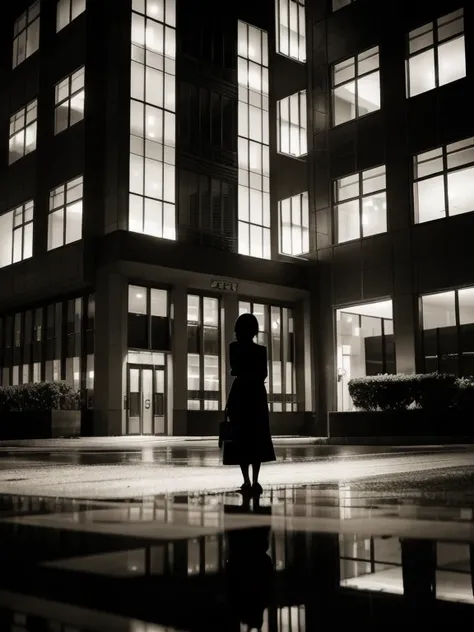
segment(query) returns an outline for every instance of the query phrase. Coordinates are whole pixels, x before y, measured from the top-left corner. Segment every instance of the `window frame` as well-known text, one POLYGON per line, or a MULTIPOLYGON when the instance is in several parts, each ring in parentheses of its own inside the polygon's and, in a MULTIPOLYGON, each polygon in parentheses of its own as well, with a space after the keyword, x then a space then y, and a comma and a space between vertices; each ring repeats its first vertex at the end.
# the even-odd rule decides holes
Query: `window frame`
POLYGON ((268 32, 242 20, 237 21, 237 45, 238 123, 237 137, 238 177, 237 189, 238 195, 237 218, 238 254, 262 259, 271 260, 270 164, 269 78, 269 55, 268 32), (261 140, 253 140, 250 128, 252 108, 260 113, 261 127, 261 140), (260 90, 256 90, 252 87, 250 79, 253 66, 258 67, 260 90), (260 50, 258 55, 252 54, 251 37, 255 35, 256 30, 260 41, 260 50), (259 154, 258 167, 252 166, 252 148, 259 154), (252 203, 252 197, 260 198, 258 202, 252 203), (240 239, 245 232, 246 239, 240 239))
POLYGON ((309 206, 309 191, 304 191, 300 193, 278 201, 279 236, 279 253, 285 256, 298 257, 309 254, 310 250, 309 206), (285 201, 290 201, 290 228, 291 242, 293 245, 293 231, 296 226, 301 232, 301 252, 295 253, 288 253, 283 250, 283 227, 284 225, 282 213, 282 206, 285 201), (293 222, 293 206, 297 197, 299 200, 299 205, 302 221, 301 225, 293 222), (308 246, 307 250, 302 249, 305 241, 304 234, 306 229, 308 246), (304 223, 304 218, 306 218, 306 226, 304 223))
POLYGON ((223 390, 222 369, 223 365, 222 350, 223 331, 222 306, 222 296, 216 294, 188 289, 186 297, 186 327, 187 345, 189 340, 189 328, 191 324, 195 326, 196 322, 188 320, 188 306, 189 297, 195 297, 199 299, 199 321, 197 321, 199 353, 192 353, 187 349, 186 356, 187 378, 188 380, 189 362, 189 355, 199 355, 199 391, 189 390, 188 386, 188 382, 186 383, 187 403, 187 411, 195 411, 214 412, 222 410, 222 394, 223 390), (211 354, 204 354, 204 299, 217 300, 218 325, 211 328, 217 329, 217 338, 218 354, 210 357, 217 357, 217 361, 219 381, 219 388, 215 391, 206 391, 204 387, 205 385, 205 372, 204 357, 211 354), (217 401, 217 408, 213 409, 209 409, 205 407, 207 401, 217 401), (199 408, 189 408, 189 401, 195 401, 199 402, 199 408), (197 394, 199 397, 191 397, 190 394, 197 394), (210 393, 215 397, 209 397, 210 393))
POLYGON ((307 104, 307 89, 292 94, 278 101, 277 102, 277 114, 276 118, 277 130, 277 153, 296 159, 305 160, 308 154, 308 127, 307 104), (302 148, 306 150, 298 154, 282 151, 282 122, 288 125, 288 145, 290 149, 292 144, 291 139, 292 135, 291 108, 291 99, 296 96, 298 105, 297 109, 298 113, 298 121, 297 125, 298 133, 298 145, 301 152, 302 148), (288 121, 282 120, 282 103, 288 101, 288 121), (303 133, 305 147, 302 147, 303 143, 301 137, 303 133))
POLYGON ((37 146, 37 132, 38 110, 38 100, 35 98, 24 106, 12 114, 9 119, 9 158, 8 162, 9 166, 15 163, 36 150, 37 146), (22 132, 23 134, 23 151, 22 155, 12 161, 11 159, 12 149, 11 144, 13 139, 22 132), (27 136, 27 130, 34 126, 35 128, 35 135, 34 148, 28 151, 26 142, 27 136), (22 128, 15 130, 17 116, 23 118, 22 128), (31 112, 32 110, 34 118, 28 123, 28 116, 31 112), (12 134, 12 126, 15 131, 12 134))
POLYGON ((48 252, 54 250, 61 248, 76 242, 82 240, 83 236, 84 202, 84 178, 82 173, 74 178, 67 181, 55 187, 49 191, 48 218, 48 239, 47 248, 48 252), (66 241, 67 231, 67 209, 81 201, 81 238, 68 242, 66 241), (51 247, 51 237, 50 233, 51 227, 50 223, 52 215, 60 211, 62 212, 62 225, 63 235, 62 244, 55 247, 51 247), (69 186, 77 181, 76 186, 81 186, 82 190, 81 197, 70 202, 67 201, 68 193, 76 187, 69 186), (54 207, 51 206, 55 197, 63 195, 63 202, 61 205, 54 207))
POLYGON ((380 164, 373 167, 352 173, 333 180, 332 185, 333 221, 333 235, 335 235, 335 240, 333 240, 335 244, 343 244, 353 242, 360 239, 365 239, 389 232, 388 217, 387 191, 386 174, 386 164, 380 164), (386 208, 385 212, 386 224, 386 230, 381 232, 368 235, 363 235, 363 199, 370 197, 383 192, 385 193, 386 208), (343 241, 339 241, 339 206, 357 200, 358 202, 359 210, 359 236, 354 238, 343 241), (385 188, 375 190, 365 194, 363 192, 364 179, 363 174, 384 167, 384 174, 378 174, 373 177, 379 177, 383 175, 385 179, 385 188), (344 179, 358 175, 358 183, 359 195, 338 200, 338 182, 344 179))
POLYGON ((413 156, 412 176, 413 180, 412 193, 413 223, 417 225, 429 223, 433 221, 443 220, 474 212, 474 205, 471 211, 450 215, 449 194, 449 175, 453 173, 474 167, 474 158, 470 161, 450 167, 448 165, 449 161, 448 157, 472 148, 474 153, 474 136, 451 143, 435 147, 414 155, 413 156), (440 176, 443 178, 445 214, 441 217, 421 222, 418 219, 419 215, 418 204, 418 196, 415 191, 419 182, 424 182, 440 176), (424 162, 441 159, 442 163, 442 170, 433 172, 425 176, 417 177, 417 170, 418 166, 417 159, 421 156, 432 153, 437 151, 441 154, 428 159, 424 162), (470 145, 462 145, 470 140, 472 141, 470 145), (453 149, 449 150, 450 146, 453 149))
POLYGON ((381 73, 380 72, 380 47, 378 44, 363 50, 355 55, 349 56, 331 64, 329 69, 330 75, 329 79, 331 102, 331 127, 338 127, 372 114, 381 110, 383 106, 382 99, 382 92, 380 84, 381 73), (359 113, 359 100, 358 96, 359 90, 358 84, 361 79, 369 76, 377 72, 379 79, 380 107, 376 110, 362 114, 359 113), (354 83, 355 88, 354 92, 355 106, 355 117, 346 121, 339 123, 335 123, 335 90, 342 87, 350 83, 354 83), (337 84, 335 82, 336 67, 343 63, 353 60, 354 69, 354 73, 352 77, 337 84), (371 57, 366 57, 361 60, 360 57, 373 50, 377 51, 378 61, 377 68, 359 74, 358 70, 360 63, 371 57))
POLYGON ((305 0, 275 0, 276 49, 276 53, 301 64, 306 64, 307 60, 306 14, 306 5, 305 0), (297 27, 297 31, 291 31, 290 26, 291 9, 290 8, 292 3, 296 5, 297 27), (295 33, 298 40, 298 56, 291 55, 291 33, 295 33), (287 41, 289 54, 281 51, 281 42, 283 38, 282 32, 282 28, 286 28, 288 32, 287 41), (283 11, 282 2, 287 2, 286 8, 288 27, 282 27, 281 16, 283 11), (301 13, 303 13, 303 20, 301 20, 301 13), (303 24, 303 28, 301 30, 301 24, 303 24), (303 43, 299 40, 303 39, 303 43))
POLYGON ((56 11, 56 33, 60 32, 66 28, 75 20, 86 11, 87 7, 87 0, 83 0, 83 9, 73 17, 73 9, 75 0, 57 0, 56 11), (68 13, 68 20, 66 24, 60 28, 58 28, 59 24, 60 6, 62 2, 67 3, 68 13))
MULTIPOLYGON (((464 52, 466 61, 465 36, 464 7, 457 10, 425 23, 409 31, 405 39, 405 70, 406 92, 406 98, 413 98, 420 95, 448 84, 439 84, 439 47, 444 44, 460 38, 464 39, 464 52), (433 49, 435 87, 415 95, 410 95, 410 60, 433 49), (412 40, 409 34, 430 26, 431 24, 432 44, 426 46, 416 50, 413 54, 410 51, 410 44, 412 40), (445 26, 454 22, 460 19, 462 20, 462 32, 456 34, 440 40, 438 31, 440 27, 439 21, 451 15, 454 15, 452 19, 440 26, 445 26), (460 15, 455 15, 461 11, 460 15)), ((423 33, 421 33, 413 39, 423 35, 423 33)), ((461 80, 459 79, 453 81, 461 80)))
POLYGON ((13 32, 13 44, 12 67, 13 70, 39 50, 40 42, 40 15, 41 5, 40 0, 36 0, 14 21, 13 32), (38 21, 38 47, 28 54, 28 36, 32 28, 38 21), (25 47, 23 59, 19 60, 19 42, 24 33, 24 45, 25 47), (20 29, 20 25, 24 20, 24 24, 20 29))
POLYGON ((425 332, 432 331, 437 331, 437 337, 436 348, 437 352, 436 357, 437 371, 440 371, 440 360, 443 356, 450 355, 449 353, 443 353, 441 347, 439 339, 439 330, 445 327, 440 327, 429 329, 424 329, 424 321, 423 298, 451 292, 454 292, 454 309, 455 323, 453 326, 456 331, 456 337, 455 342, 457 352, 450 354, 456 356, 457 368, 456 372, 459 377, 463 377, 463 357, 464 355, 462 341, 462 327, 473 323, 461 323, 460 310, 459 292, 463 290, 474 289, 474 285, 466 285, 447 288, 433 292, 429 292, 418 295, 418 325, 421 336, 421 352, 422 370, 425 371, 427 355, 425 351, 426 347, 425 332))
POLYGON ((258 344, 264 344, 267 350, 268 372, 266 383, 267 390, 269 411, 273 413, 297 412, 298 402, 298 393, 296 377, 296 337, 294 327, 294 314, 295 306, 290 303, 281 302, 277 305, 272 302, 261 300, 255 300, 255 297, 238 296, 238 309, 239 315, 242 314, 241 309, 241 304, 246 304, 250 305, 250 313, 254 313, 254 305, 263 306, 265 310, 265 321, 269 326, 268 331, 259 330, 257 338, 258 344), (280 310, 280 342, 281 348, 279 361, 282 368, 281 376, 282 390, 281 394, 275 394, 273 391, 273 347, 271 343, 271 312, 272 308, 280 310), (287 330, 292 368, 291 376, 292 378, 292 393, 287 393, 286 364, 288 362, 285 341, 285 333, 286 325, 282 316, 284 308, 288 313, 288 326, 287 330), (282 407, 281 411, 274 411, 274 405, 280 403, 282 407), (293 332, 290 331, 289 325, 290 319, 293 321, 293 332), (292 411, 284 410, 287 404, 291 404, 292 411), (262 342, 262 335, 268 338, 266 342, 262 342), (291 345, 289 336, 292 332, 292 343, 291 345), (279 396, 281 401, 274 401, 274 396, 278 400, 279 396))
POLYGON ((171 288, 166 286, 150 285, 148 284, 144 285, 142 281, 132 278, 128 278, 127 292, 132 287, 142 290, 146 295, 146 329, 147 347, 142 347, 130 346, 128 342, 128 321, 131 315, 138 314, 135 312, 130 312, 129 300, 127 297, 127 348, 131 351, 148 351, 158 353, 168 353, 171 348, 163 349, 157 349, 153 347, 152 324, 152 318, 162 318, 167 320, 169 342, 171 345, 171 336, 172 316, 171 288), (153 290, 162 291, 167 292, 166 309, 166 316, 153 316, 151 312, 151 295, 153 290))
POLYGON ((55 94, 54 121, 54 135, 56 136, 66 131, 77 124, 83 121, 85 117, 85 65, 82 65, 74 71, 57 82, 54 87, 55 94), (71 122, 71 103, 74 98, 83 93, 83 105, 82 118, 72 123, 71 122), (63 129, 58 130, 57 125, 56 116, 59 109, 65 106, 67 103, 67 126, 63 129), (58 93, 63 82, 67 81, 67 96, 61 99, 58 98, 58 93), (82 83, 81 87, 73 92, 72 89, 73 83, 82 72, 82 83))

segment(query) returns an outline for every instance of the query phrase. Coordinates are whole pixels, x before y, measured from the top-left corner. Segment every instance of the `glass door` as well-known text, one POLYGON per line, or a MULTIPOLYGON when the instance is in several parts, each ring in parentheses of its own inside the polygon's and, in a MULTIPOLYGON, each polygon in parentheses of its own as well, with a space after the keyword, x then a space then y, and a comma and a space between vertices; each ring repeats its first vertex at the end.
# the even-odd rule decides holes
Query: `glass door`
POLYGON ((167 433, 165 417, 165 371, 163 367, 159 369, 155 369, 154 392, 154 434, 163 435, 167 433))
POLYGON ((134 435, 162 435, 167 433, 166 414, 166 375, 164 367, 157 367, 134 365, 128 364, 128 405, 127 434, 134 435))

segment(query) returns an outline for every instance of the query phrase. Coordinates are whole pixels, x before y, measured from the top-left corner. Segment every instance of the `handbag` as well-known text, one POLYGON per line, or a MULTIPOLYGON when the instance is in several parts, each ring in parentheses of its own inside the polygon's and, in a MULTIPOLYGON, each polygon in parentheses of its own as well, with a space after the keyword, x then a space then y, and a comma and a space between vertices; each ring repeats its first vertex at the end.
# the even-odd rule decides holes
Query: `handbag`
POLYGON ((224 412, 224 420, 220 422, 219 427, 219 448, 222 448, 224 443, 232 440, 232 429, 231 424, 228 418, 227 407, 224 412))

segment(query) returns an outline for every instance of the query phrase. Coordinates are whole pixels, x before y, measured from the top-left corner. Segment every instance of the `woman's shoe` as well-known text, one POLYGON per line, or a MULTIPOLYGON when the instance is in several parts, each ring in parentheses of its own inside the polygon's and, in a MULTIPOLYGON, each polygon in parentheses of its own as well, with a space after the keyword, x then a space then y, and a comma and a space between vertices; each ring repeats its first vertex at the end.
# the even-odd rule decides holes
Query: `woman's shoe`
POLYGON ((261 485, 258 483, 254 483, 252 486, 252 494, 255 496, 259 496, 263 493, 263 489, 261 485))

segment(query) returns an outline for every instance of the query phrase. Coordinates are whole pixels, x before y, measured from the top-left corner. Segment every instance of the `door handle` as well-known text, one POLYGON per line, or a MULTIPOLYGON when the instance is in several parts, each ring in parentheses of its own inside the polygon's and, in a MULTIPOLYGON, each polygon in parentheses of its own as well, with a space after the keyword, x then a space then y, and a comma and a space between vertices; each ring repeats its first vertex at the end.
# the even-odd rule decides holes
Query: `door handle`
POLYGON ((150 399, 145 399, 145 409, 147 410, 151 408, 151 404, 150 399))

